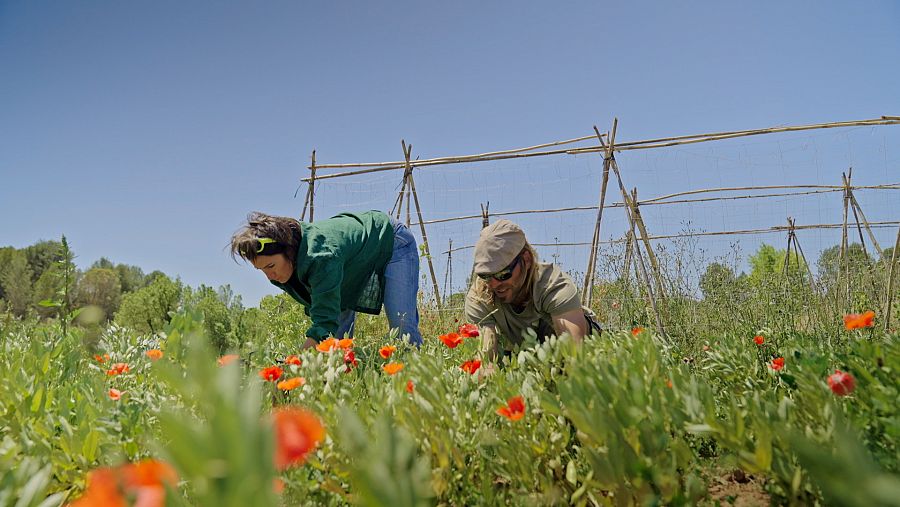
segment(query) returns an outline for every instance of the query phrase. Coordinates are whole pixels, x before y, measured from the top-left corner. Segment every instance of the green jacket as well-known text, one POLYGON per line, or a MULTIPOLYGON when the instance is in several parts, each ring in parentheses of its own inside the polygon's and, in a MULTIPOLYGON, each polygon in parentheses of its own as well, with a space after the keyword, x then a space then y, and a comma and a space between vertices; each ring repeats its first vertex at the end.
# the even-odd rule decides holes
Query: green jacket
POLYGON ((294 276, 286 283, 272 282, 304 306, 304 311, 312 318, 312 326, 306 331, 306 336, 319 341, 337 332, 339 313, 348 309, 375 314, 380 313, 384 294, 384 270, 392 255, 394 230, 388 215, 377 210, 358 213, 343 213, 323 221, 312 223, 301 222, 302 235, 297 251, 294 276))

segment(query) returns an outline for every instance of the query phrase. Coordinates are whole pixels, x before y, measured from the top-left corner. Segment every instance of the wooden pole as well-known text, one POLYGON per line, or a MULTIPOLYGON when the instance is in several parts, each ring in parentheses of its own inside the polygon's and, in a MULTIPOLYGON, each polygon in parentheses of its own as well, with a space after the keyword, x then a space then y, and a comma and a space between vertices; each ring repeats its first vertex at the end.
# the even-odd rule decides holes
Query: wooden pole
MULTIPOLYGON (((818 291, 813 274, 797 237, 796 232, 793 232, 793 240, 795 249, 799 254, 800 258, 806 267, 807 273, 809 280, 810 288, 814 294, 818 294, 818 291)), ((795 220, 791 219, 791 224, 792 230, 796 230, 795 220)))
POLYGON ((890 327, 893 293, 893 288, 897 264, 900 257, 898 254, 898 250, 900 250, 900 227, 898 227, 898 232, 894 247, 892 252, 891 261, 889 272, 889 277, 887 289, 885 311, 885 331, 888 332, 890 327))
MULTIPOLYGON (((655 315, 658 331, 663 338, 668 338, 663 326, 661 316, 658 309, 651 282, 645 266, 643 262, 641 251, 637 243, 635 243, 634 253, 641 273, 645 282, 652 309, 655 315)), ((635 224, 635 219, 633 215, 633 205, 621 177, 615 158, 613 153, 610 163, 610 166, 616 176, 626 207, 627 213, 633 231, 635 224)), ((605 144, 599 130, 594 126, 595 133, 602 146, 605 144)), ((617 119, 615 117, 612 131, 615 132, 617 125, 617 119)))
POLYGON ((596 261, 598 253, 601 229, 601 223, 609 177, 609 168, 612 150, 615 142, 614 134, 608 135, 609 143, 605 152, 603 164, 603 168, 598 208, 590 253, 586 270, 582 298, 582 304, 589 307, 592 301, 592 292, 596 261))
POLYGON ((794 235, 793 222, 791 217, 787 217, 788 228, 787 241, 787 245, 785 259, 783 266, 782 275, 786 277, 788 273, 789 269, 789 264, 791 248, 792 243, 794 235))
POLYGON ((850 198, 851 204, 858 213, 857 222, 857 226, 859 226, 859 221, 858 217, 861 217, 864 225, 871 241, 875 248, 880 258, 883 254, 883 251, 869 225, 869 223, 864 214, 859 204, 854 195, 852 187, 850 189, 850 198))
POLYGON ((661 270, 656 256, 650 243, 648 234, 638 205, 637 192, 636 186, 632 191, 631 205, 633 208, 633 214, 635 218, 635 222, 641 234, 641 239, 644 244, 650 263, 657 291, 658 297, 665 298, 665 293, 661 278, 661 270))
POLYGON ((439 311, 442 306, 440 293, 430 253, 428 241, 423 219, 412 172, 412 168, 410 164, 411 146, 407 147, 405 141, 401 141, 407 165, 408 177, 408 185, 411 190, 414 201, 421 232, 423 239, 423 247, 433 284, 435 300, 439 311))
POLYGON ((316 151, 313 149, 311 156, 311 164, 309 168, 311 175, 303 207, 301 214, 300 221, 304 220, 308 206, 310 208, 310 221, 312 221, 312 212, 311 208, 312 204, 313 186, 315 180, 316 166, 316 151))
MULTIPOLYGON (((840 258, 839 273, 843 273, 846 285, 846 293, 847 295, 844 306, 845 310, 849 310, 850 300, 849 262, 848 221, 849 196, 847 188, 849 185, 849 179, 846 173, 842 173, 842 180, 844 185, 843 200, 843 216, 842 235, 840 253, 840 258)), ((839 279, 838 287, 841 288, 841 275, 837 278, 839 279)))
POLYGON ((627 232, 625 240, 624 269, 623 273, 626 280, 629 275, 630 277, 630 268, 632 253, 634 246, 634 240, 633 229, 629 228, 627 232))

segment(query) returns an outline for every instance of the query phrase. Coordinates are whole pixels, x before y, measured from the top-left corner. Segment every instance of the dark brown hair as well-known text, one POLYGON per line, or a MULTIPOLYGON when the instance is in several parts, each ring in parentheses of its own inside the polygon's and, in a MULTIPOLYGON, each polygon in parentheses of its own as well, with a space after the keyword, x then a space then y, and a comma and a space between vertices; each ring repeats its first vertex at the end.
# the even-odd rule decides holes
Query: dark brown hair
POLYGON ((247 219, 247 224, 242 227, 231 237, 230 252, 232 257, 235 261, 239 257, 251 263, 258 257, 259 238, 269 238, 273 240, 279 245, 284 247, 283 253, 291 263, 295 265, 296 254, 301 238, 301 229, 299 221, 291 217, 273 216, 260 212, 255 211, 248 214, 247 219))

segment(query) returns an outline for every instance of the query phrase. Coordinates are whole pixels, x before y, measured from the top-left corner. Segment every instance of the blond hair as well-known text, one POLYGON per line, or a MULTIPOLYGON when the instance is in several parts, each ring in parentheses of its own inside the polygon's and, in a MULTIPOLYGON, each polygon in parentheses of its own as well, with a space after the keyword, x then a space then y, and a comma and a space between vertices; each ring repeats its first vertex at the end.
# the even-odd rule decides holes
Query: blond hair
MULTIPOLYGON (((488 283, 477 275, 473 275, 473 281, 469 292, 478 300, 489 305, 494 305, 494 297, 488 283)), ((529 296, 533 293, 533 288, 536 276, 536 267, 538 260, 538 255, 534 248, 526 241, 525 245, 519 255, 527 251, 530 255, 532 260, 531 265, 526 273, 524 286, 529 296)))

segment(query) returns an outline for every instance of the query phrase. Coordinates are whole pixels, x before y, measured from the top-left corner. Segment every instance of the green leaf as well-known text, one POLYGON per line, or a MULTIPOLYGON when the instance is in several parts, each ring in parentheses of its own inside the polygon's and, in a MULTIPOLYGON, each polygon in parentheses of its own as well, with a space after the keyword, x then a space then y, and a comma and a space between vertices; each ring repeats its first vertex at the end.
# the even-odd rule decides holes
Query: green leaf
POLYGON ((61 307, 62 303, 50 299, 41 300, 38 304, 43 307, 61 307))

